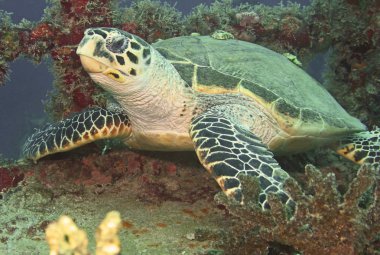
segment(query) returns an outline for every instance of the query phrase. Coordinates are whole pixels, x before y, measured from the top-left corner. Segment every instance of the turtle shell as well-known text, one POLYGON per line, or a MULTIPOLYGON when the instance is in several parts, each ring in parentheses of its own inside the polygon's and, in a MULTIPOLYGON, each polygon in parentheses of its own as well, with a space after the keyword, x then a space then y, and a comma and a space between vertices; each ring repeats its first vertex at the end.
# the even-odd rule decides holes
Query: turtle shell
POLYGON ((299 67, 280 54, 259 45, 237 40, 217 40, 207 36, 185 36, 159 41, 153 45, 163 56, 171 62, 190 87, 199 92, 212 94, 227 93, 241 93, 253 99, 265 107, 277 122, 282 130, 293 136, 306 135, 320 137, 328 137, 334 135, 341 135, 366 129, 364 125, 357 119, 349 115, 322 86, 299 67))

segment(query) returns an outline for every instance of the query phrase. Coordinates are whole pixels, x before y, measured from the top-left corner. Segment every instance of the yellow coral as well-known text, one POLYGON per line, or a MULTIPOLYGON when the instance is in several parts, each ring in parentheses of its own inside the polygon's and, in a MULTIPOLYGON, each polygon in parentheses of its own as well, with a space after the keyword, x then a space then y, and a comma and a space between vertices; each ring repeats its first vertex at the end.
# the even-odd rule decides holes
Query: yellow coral
POLYGON ((120 213, 116 211, 110 211, 106 216, 106 217, 99 226, 96 232, 96 255, 115 255, 120 254, 120 241, 118 235, 118 233, 121 227, 121 222, 120 213))
POLYGON ((86 233, 82 230, 78 228, 70 217, 66 216, 61 216, 58 221, 50 224, 49 225, 46 230, 46 239, 50 247, 50 255, 88 255, 87 249, 88 241, 86 233))
MULTIPOLYGON (((50 224, 49 225, 46 230, 46 239, 50 248, 50 255, 89 255, 87 248, 88 244, 86 232, 78 228, 70 217, 66 216, 61 216, 58 221, 50 224)), ((106 216, 106 217, 99 226, 96 232, 96 255, 115 255, 120 254, 121 251, 119 238, 117 234, 121 227, 121 222, 120 213, 116 211, 111 211, 106 216)))

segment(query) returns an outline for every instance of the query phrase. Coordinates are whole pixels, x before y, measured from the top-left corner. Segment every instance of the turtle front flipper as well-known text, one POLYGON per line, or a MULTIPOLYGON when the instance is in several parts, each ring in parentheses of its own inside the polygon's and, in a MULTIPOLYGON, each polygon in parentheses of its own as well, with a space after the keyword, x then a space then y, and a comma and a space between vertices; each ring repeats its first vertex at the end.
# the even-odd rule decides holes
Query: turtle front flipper
POLYGON ((243 205, 244 198, 242 192, 243 188, 239 179, 239 175, 248 175, 257 177, 259 181, 262 191, 259 196, 259 202, 263 209, 268 209, 267 195, 271 192, 278 194, 282 202, 294 209, 295 203, 283 189, 283 184, 286 179, 290 178, 288 174, 282 169, 273 157, 273 155, 261 141, 259 138, 246 129, 230 121, 229 117, 219 112, 208 111, 195 118, 192 122, 190 130, 190 134, 195 146, 196 153, 202 164, 216 180, 226 195, 234 198, 243 205))
POLYGON ((59 152, 67 151, 97 140, 124 136, 128 136, 131 132, 130 122, 128 117, 124 114, 116 112, 113 112, 97 107, 76 114, 70 118, 66 119, 54 124, 47 125, 42 129, 37 131, 28 138, 23 148, 23 154, 25 158, 35 161, 45 156, 59 152))
POLYGON ((367 163, 371 164, 380 165, 380 128, 376 128, 372 131, 365 131, 353 134, 342 139, 336 149, 337 153, 358 164, 362 164, 367 163))

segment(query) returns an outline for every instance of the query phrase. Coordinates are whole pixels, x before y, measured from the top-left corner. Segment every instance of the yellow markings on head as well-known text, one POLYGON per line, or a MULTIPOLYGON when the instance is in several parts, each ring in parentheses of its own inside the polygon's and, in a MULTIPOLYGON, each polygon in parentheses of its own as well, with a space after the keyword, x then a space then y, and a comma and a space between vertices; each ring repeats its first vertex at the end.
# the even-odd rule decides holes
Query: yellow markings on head
POLYGON ((109 69, 102 73, 105 75, 113 80, 114 80, 120 83, 124 83, 126 79, 125 80, 125 75, 124 75, 119 71, 115 69, 109 69))

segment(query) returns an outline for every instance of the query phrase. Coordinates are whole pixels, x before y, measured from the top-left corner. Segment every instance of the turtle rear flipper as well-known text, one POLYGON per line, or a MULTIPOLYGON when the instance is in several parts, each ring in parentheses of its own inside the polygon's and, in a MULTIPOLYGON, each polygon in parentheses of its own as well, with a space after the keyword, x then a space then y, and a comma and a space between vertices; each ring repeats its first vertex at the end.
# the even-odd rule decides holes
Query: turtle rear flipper
POLYGON ((239 175, 248 175, 257 177, 262 191, 259 196, 259 202, 263 209, 268 209, 267 195, 271 192, 278 195, 283 203, 294 209, 295 203, 283 189, 283 184, 286 179, 290 178, 287 172, 283 171, 271 153, 259 138, 244 128, 233 123, 228 116, 220 112, 210 110, 193 119, 190 129, 190 134, 195 146, 196 153, 202 164, 216 180, 226 195, 234 198, 239 202, 243 204, 244 199, 242 192, 243 188, 239 179, 239 175))
POLYGON ((337 153, 358 164, 362 164, 366 163, 380 165, 380 128, 376 128, 372 131, 365 131, 353 134, 342 139, 336 149, 337 153))
POLYGON ((37 131, 29 137, 23 147, 23 154, 24 158, 36 161, 41 158, 54 153, 71 150, 78 147, 97 140, 124 136, 128 136, 131 132, 130 122, 128 118, 125 114, 110 111, 96 107, 76 114, 70 118, 61 121, 57 123, 48 125, 44 128, 37 131))

